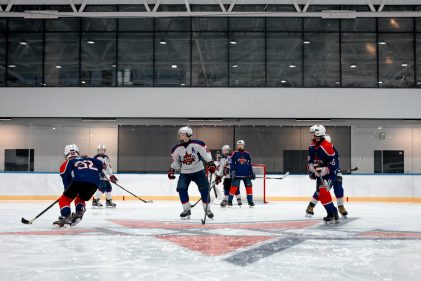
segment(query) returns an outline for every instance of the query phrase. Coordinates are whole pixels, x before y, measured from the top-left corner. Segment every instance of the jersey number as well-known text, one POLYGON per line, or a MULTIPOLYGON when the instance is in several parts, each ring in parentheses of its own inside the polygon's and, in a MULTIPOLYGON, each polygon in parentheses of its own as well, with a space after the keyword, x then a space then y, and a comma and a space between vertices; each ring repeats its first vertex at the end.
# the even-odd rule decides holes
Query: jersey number
POLYGON ((94 163, 90 160, 85 160, 83 161, 79 161, 75 162, 74 166, 78 168, 80 170, 85 169, 89 169, 98 171, 98 170, 94 165, 94 163))

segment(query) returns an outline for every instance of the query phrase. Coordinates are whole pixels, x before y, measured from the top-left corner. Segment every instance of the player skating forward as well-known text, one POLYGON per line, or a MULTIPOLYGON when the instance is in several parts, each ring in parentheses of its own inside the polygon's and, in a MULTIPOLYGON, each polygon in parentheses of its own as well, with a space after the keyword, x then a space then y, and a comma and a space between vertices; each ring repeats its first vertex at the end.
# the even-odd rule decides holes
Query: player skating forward
POLYGON ((106 199, 106 207, 110 207, 113 208, 117 206, 112 200, 112 186, 108 180, 107 175, 111 181, 115 183, 118 179, 113 174, 111 166, 111 162, 109 158, 106 154, 106 145, 100 144, 97 148, 97 154, 93 157, 99 160, 103 163, 103 173, 101 173, 101 178, 100 183, 98 189, 95 194, 92 203, 92 207, 103 207, 100 201, 101 195, 105 193, 106 199))
MULTIPOLYGON (((348 213, 344 206, 344 191, 342 183, 342 175, 339 168, 339 164, 338 165, 338 171, 336 179, 334 183, 333 184, 334 193, 337 200, 338 209, 340 214, 345 218, 347 217, 348 213)), ((306 216, 310 217, 315 214, 314 213, 314 208, 318 202, 318 195, 317 190, 313 195, 313 196, 307 207, 306 212, 306 216)), ((335 147, 333 146, 334 151, 335 149, 336 160, 339 163, 339 154, 335 147)), ((332 143, 331 138, 330 136, 326 134, 324 139, 330 143, 332 143)), ((309 175, 311 179, 316 179, 314 173, 310 173, 309 175)))
POLYGON ((237 140, 237 150, 231 155, 230 172, 231 177, 232 181, 230 190, 228 198, 228 206, 232 206, 232 202, 233 198, 240 186, 241 181, 243 181, 246 188, 247 199, 249 207, 254 207, 255 205, 253 201, 252 183, 251 180, 254 180, 256 177, 253 171, 252 166, 251 157, 249 153, 244 150, 245 144, 244 140, 237 140))
POLYGON ((83 215, 86 210, 86 205, 85 201, 89 201, 90 199, 97 189, 100 181, 99 173, 102 171, 103 167, 102 162, 94 158, 84 157, 80 157, 80 150, 76 144, 66 145, 64 152, 65 160, 60 167, 60 173, 65 189, 62 196, 59 199, 59 204, 61 216, 53 224, 60 227, 64 227, 73 226, 79 223, 82 219, 83 215), (75 213, 71 213, 71 209, 70 205, 73 200, 75 205, 75 213))
POLYGON ((318 194, 318 198, 321 202, 326 210, 327 214, 323 219, 326 223, 339 222, 339 218, 337 209, 333 203, 330 191, 330 186, 336 181, 339 164, 335 151, 332 144, 325 140, 326 130, 324 126, 320 125, 315 125, 310 128, 310 133, 312 141, 309 147, 308 165, 307 166, 309 173, 314 173, 314 177, 316 178, 316 191, 318 194))
POLYGON ((192 181, 196 183, 199 189, 201 196, 204 211, 205 211, 208 218, 213 218, 214 216, 210 209, 209 199, 209 182, 207 178, 204 165, 202 161, 203 159, 207 164, 208 170, 211 174, 215 173, 215 165, 212 159, 212 157, 205 144, 205 143, 199 140, 191 140, 193 133, 192 128, 188 127, 183 127, 178 130, 178 139, 179 143, 172 150, 171 154, 173 162, 167 176, 170 180, 175 179, 175 174, 176 170, 181 170, 177 185, 177 191, 184 210, 179 216, 183 219, 189 219, 191 214, 191 205, 189 201, 188 188, 192 181))
MULTIPOLYGON (((222 153, 221 158, 219 161, 219 167, 215 181, 217 185, 221 182, 223 177, 225 177, 223 182, 224 192, 224 196, 222 201, 220 205, 222 207, 226 207, 228 201, 228 197, 232 181, 231 177, 230 176, 230 167, 231 159, 230 155, 231 153, 231 149, 228 145, 224 145, 222 148, 222 153)), ((241 197, 239 188, 238 188, 236 193, 235 193, 237 200, 238 207, 242 205, 241 197)))

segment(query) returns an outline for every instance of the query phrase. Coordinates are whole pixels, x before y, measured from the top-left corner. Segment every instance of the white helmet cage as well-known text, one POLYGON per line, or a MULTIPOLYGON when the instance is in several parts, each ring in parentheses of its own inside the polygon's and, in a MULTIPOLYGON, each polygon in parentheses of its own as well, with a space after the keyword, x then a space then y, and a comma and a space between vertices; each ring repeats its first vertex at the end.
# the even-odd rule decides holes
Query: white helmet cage
POLYGON ((64 155, 66 159, 70 158, 71 157, 75 157, 79 155, 80 154, 80 150, 78 146, 75 144, 66 145, 66 146, 64 150, 64 155))
POLYGON ((231 153, 231 149, 229 145, 224 145, 221 150, 223 155, 227 155, 231 153))
POLYGON ((237 143, 237 145, 245 145, 245 141, 243 140, 238 140, 237 143))
POLYGON ((182 133, 186 134, 186 136, 190 138, 190 136, 191 138, 193 134, 193 130, 188 126, 184 126, 186 127, 181 127, 178 131, 178 135, 180 135, 182 133))
POLYGON ((310 128, 310 134, 314 135, 316 137, 324 137, 326 134, 326 128, 322 125, 315 125, 310 128))
POLYGON ((102 144, 100 144, 99 146, 98 144, 97 151, 99 154, 105 154, 106 152, 106 146, 102 144))

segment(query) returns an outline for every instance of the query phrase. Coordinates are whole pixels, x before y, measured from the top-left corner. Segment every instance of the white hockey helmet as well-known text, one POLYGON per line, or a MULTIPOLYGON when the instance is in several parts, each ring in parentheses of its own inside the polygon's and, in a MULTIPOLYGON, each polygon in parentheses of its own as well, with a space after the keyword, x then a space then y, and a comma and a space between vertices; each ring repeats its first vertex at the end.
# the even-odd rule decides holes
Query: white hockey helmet
POLYGON ((243 140, 238 140, 236 144, 239 145, 245 145, 245 141, 243 140))
POLYGON ((310 134, 311 134, 315 137, 324 137, 326 134, 326 128, 322 125, 315 125, 310 128, 310 134))
POLYGON ((324 138, 326 138, 324 139, 330 143, 332 142, 330 135, 326 134, 324 138))
POLYGON ((227 155, 231 153, 231 149, 229 145, 224 145, 221 150, 223 155, 227 155))
POLYGON ((106 146, 104 144, 100 144, 99 146, 98 144, 97 151, 99 154, 105 154, 106 152, 106 146))
POLYGON ((66 159, 67 159, 78 156, 80 154, 80 150, 79 147, 75 144, 66 145, 66 146, 64 150, 64 155, 66 159))
POLYGON ((188 126, 184 126, 186 127, 181 127, 178 131, 178 135, 180 135, 182 133, 186 134, 186 136, 190 138, 190 136, 191 138, 193 134, 193 130, 188 126))

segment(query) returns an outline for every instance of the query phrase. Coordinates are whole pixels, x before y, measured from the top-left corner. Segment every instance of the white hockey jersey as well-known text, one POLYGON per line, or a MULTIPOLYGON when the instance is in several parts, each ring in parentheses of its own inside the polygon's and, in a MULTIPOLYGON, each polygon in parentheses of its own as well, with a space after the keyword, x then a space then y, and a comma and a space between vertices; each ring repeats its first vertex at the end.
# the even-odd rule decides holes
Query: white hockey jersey
MULTIPOLYGON (((102 155, 98 154, 93 157, 99 160, 103 163, 103 171, 102 171, 105 175, 109 177, 110 176, 113 174, 111 166, 111 163, 109 157, 106 155, 102 155)), ((101 173, 100 176, 102 181, 103 180, 107 180, 101 173)))
POLYGON ((231 160, 230 156, 224 156, 220 158, 219 165, 220 163, 217 175, 221 177, 228 175, 229 178, 230 170, 230 166, 231 160))
POLYGON ((197 172, 203 170, 204 168, 203 162, 201 161, 202 159, 206 162, 212 161, 212 157, 206 146, 204 142, 197 140, 191 140, 188 142, 183 144, 179 144, 175 146, 172 150, 171 155, 173 161, 170 167, 176 170, 181 170, 181 174, 189 174, 197 172))

